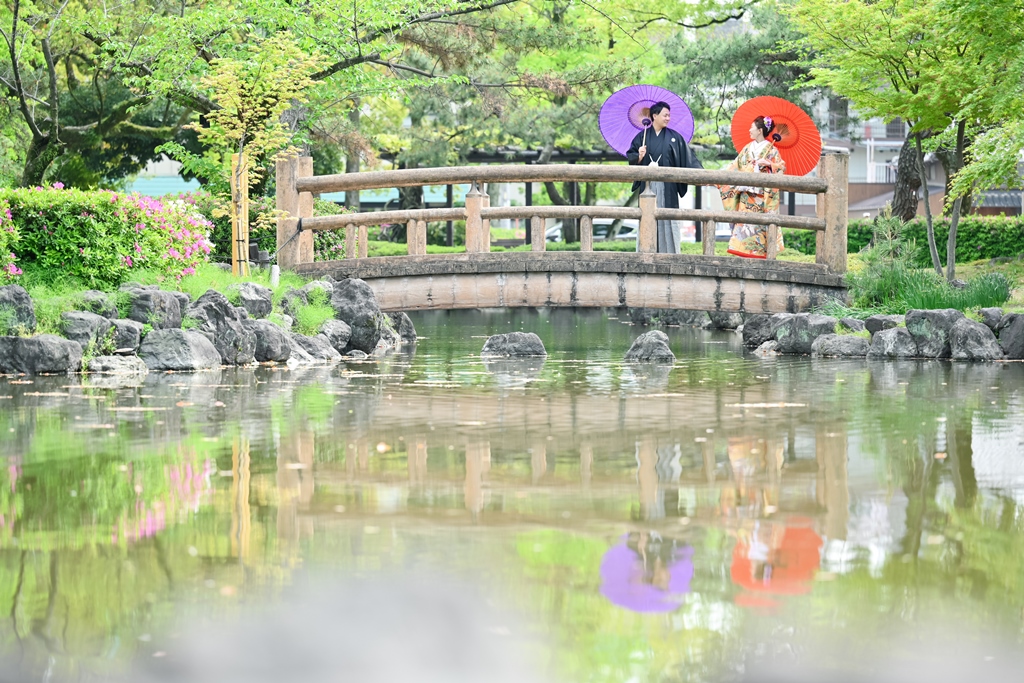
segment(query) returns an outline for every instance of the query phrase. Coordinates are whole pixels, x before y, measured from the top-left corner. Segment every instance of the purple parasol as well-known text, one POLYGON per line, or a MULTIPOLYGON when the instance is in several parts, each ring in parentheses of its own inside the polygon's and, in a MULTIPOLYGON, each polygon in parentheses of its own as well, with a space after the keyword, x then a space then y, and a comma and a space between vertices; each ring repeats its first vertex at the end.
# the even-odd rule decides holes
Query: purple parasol
POLYGON ((689 593, 694 571, 692 560, 693 548, 688 546, 674 548, 664 569, 666 574, 658 580, 648 575, 648 570, 639 554, 624 542, 609 549, 604 555, 600 569, 602 581, 601 593, 614 604, 636 612, 666 612, 676 610, 682 603, 684 594, 689 593), (664 585, 654 585, 660 582, 664 585))
POLYGON ((694 134, 694 120, 689 108, 682 99, 670 91, 653 85, 639 84, 616 91, 603 103, 599 116, 599 128, 607 143, 619 153, 625 156, 634 137, 645 128, 644 119, 649 126, 650 107, 660 101, 668 103, 671 113, 669 127, 679 132, 688 144, 694 134))

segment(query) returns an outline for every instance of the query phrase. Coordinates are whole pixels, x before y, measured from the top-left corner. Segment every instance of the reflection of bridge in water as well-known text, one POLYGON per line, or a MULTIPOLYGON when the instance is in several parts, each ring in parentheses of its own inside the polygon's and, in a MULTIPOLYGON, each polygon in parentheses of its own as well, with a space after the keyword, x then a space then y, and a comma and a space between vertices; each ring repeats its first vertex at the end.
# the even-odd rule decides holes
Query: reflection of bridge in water
POLYGON ((535 306, 609 307, 620 306, 754 312, 794 312, 809 309, 828 298, 845 297, 847 209, 847 158, 841 154, 822 157, 817 178, 672 168, 564 165, 459 167, 313 176, 310 156, 277 163, 277 207, 284 217, 278 223, 278 263, 307 276, 359 277, 371 284, 383 311, 535 306), (649 181, 667 181, 695 185, 756 185, 818 195, 817 217, 658 208, 649 181), (489 196, 481 190, 485 183, 533 182, 629 182, 648 181, 638 208, 598 206, 489 206, 489 196), (313 195, 318 193, 470 182, 464 207, 313 216, 313 195), (718 222, 767 224, 769 250, 765 260, 715 257, 715 227, 718 222), (637 253, 593 251, 593 218, 639 219, 637 253), (701 234, 703 256, 656 253, 658 220, 694 221, 701 234), (816 231, 816 264, 776 261, 776 238, 780 227, 816 231), (408 256, 367 258, 368 226, 405 223, 408 256), (513 219, 528 221, 529 252, 490 253, 490 220, 513 219), (464 221, 466 254, 426 254, 427 222, 464 221), (552 217, 579 222, 580 252, 545 253, 545 220, 552 217), (313 262, 313 232, 345 230, 345 260, 313 262))

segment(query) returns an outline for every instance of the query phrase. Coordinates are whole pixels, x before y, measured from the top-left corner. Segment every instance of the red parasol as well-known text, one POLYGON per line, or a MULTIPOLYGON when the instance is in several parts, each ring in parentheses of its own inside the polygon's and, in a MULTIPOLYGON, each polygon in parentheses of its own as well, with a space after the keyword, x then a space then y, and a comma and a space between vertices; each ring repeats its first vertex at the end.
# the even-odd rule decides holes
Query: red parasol
POLYGON ((770 96, 760 96, 744 102, 737 110, 732 119, 731 126, 731 138, 736 149, 740 150, 751 141, 749 129, 755 118, 759 116, 771 116, 775 125, 773 132, 779 132, 782 136, 781 141, 773 142, 786 163, 786 174, 799 176, 807 174, 817 166, 821 151, 821 136, 811 118, 798 106, 786 100, 770 96))

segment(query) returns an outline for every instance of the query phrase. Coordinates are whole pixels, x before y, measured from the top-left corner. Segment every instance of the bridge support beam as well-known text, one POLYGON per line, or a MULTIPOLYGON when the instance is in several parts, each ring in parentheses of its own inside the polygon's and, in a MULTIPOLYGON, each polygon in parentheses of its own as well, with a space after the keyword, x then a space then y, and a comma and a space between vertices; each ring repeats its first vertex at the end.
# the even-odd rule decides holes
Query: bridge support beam
POLYGON ((653 253, 657 251, 657 224, 655 216, 655 211, 657 207, 657 196, 652 190, 648 181, 638 199, 641 215, 638 234, 638 242, 637 251, 641 253, 653 253))

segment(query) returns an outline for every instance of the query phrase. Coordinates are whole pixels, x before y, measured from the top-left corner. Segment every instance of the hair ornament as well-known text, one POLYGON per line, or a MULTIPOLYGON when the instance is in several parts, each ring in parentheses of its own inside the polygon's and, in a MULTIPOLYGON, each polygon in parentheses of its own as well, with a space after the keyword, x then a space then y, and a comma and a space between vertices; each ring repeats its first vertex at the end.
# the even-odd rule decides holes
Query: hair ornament
POLYGON ((774 122, 771 116, 764 116, 763 118, 766 128, 770 131, 774 126, 774 122))

